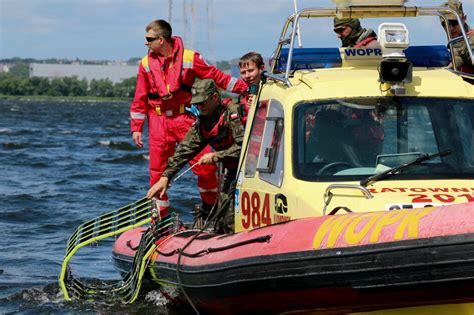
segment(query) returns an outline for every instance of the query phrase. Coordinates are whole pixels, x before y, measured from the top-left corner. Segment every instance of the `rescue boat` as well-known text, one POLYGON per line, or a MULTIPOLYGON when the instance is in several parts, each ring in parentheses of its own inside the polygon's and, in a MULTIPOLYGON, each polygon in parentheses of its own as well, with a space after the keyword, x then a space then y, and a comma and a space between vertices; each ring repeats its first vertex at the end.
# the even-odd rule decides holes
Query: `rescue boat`
MULTIPOLYGON (((299 219, 230 235, 218 235, 192 230, 182 231, 160 242, 152 256, 148 277, 162 288, 182 289, 190 296, 196 308, 203 314, 272 314, 316 309, 318 314, 337 314, 443 303, 465 303, 473 300, 474 294, 474 204, 465 203, 456 205, 384 212, 355 213, 299 219)), ((144 228, 137 228, 124 233, 116 241, 113 250, 113 260, 118 270, 125 274, 131 269, 135 252, 134 248, 138 247, 144 228)), ((451 307, 450 313, 458 315, 463 308, 474 309, 463 304, 451 307)), ((438 313, 440 307, 424 307, 424 312, 432 314, 449 314, 444 312, 438 313)), ((178 296, 173 303, 188 303, 183 296, 178 296)))
MULTIPOLYGON (((177 215, 171 215, 146 228, 141 225, 149 222, 150 202, 143 200, 85 223, 78 228, 69 241, 60 281, 66 298, 83 296, 87 289, 72 278, 66 266, 77 249, 101 238, 121 234, 113 245, 113 261, 116 268, 124 277, 122 289, 129 303, 135 299, 142 280, 162 293, 177 305, 190 305, 196 313, 231 314, 254 313, 381 314, 474 314, 474 76, 451 68, 451 51, 444 46, 410 46, 407 27, 400 23, 382 23, 378 28, 379 48, 296 48, 299 21, 303 18, 396 18, 429 16, 438 19, 446 14, 454 14, 461 21, 457 12, 447 7, 410 7, 402 0, 389 0, 378 3, 362 0, 334 0, 336 7, 325 9, 304 9, 290 16, 284 26, 269 69, 257 90, 248 117, 233 203, 235 234, 217 235, 206 229, 185 228, 177 215)), ((448 38, 448 47, 458 41, 470 42, 465 33, 459 38, 448 38)))

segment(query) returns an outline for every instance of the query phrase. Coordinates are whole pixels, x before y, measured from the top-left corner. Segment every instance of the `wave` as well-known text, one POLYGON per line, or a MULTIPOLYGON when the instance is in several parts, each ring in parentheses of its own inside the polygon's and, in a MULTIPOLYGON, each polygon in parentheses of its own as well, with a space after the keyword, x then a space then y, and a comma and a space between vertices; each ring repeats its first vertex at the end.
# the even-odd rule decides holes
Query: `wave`
POLYGON ((111 163, 115 164, 120 163, 133 163, 142 162, 146 159, 145 158, 143 154, 128 154, 123 156, 114 158, 99 158, 95 160, 98 162, 111 163))
POLYGON ((26 145, 22 143, 6 142, 7 143, 3 143, 2 146, 5 150, 14 150, 27 148, 27 146, 26 145))
MULTIPOLYGON (((106 298, 98 294, 96 300, 92 299, 87 300, 75 301, 71 303, 65 302, 62 291, 57 281, 52 283, 50 279, 46 285, 43 280, 39 286, 27 288, 0 299, 0 311, 13 314, 22 311, 27 314, 78 314, 82 313, 103 314, 156 314, 160 315, 189 313, 188 309, 180 308, 169 304, 168 299, 164 297, 163 293, 159 291, 150 291, 145 288, 141 288, 143 292, 133 304, 124 304, 117 298, 106 298)), ((81 278, 79 280, 89 286, 112 286, 117 282, 90 278, 81 278)), ((167 296, 176 296, 171 289, 166 289, 167 296)))
POLYGON ((52 165, 42 162, 37 162, 33 163, 30 163, 30 166, 33 168, 47 168, 51 166, 52 165))
POLYGON ((134 147, 130 142, 122 141, 117 141, 105 140, 101 140, 103 141, 99 141, 98 144, 104 146, 116 149, 124 150, 128 150, 127 151, 135 149, 135 145, 134 147))
POLYGON ((12 129, 8 128, 0 128, 0 133, 11 133, 12 131, 12 129))
POLYGON ((36 136, 40 134, 42 134, 43 130, 33 127, 29 127, 27 126, 26 128, 20 129, 15 132, 15 135, 20 136, 25 136, 29 135, 36 136))

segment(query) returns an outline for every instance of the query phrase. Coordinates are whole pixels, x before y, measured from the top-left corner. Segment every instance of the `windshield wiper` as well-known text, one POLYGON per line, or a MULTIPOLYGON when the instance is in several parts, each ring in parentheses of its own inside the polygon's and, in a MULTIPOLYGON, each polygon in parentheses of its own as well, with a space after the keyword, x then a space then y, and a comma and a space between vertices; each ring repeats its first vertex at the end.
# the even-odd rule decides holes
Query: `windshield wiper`
POLYGON ((425 161, 430 160, 436 157, 440 157, 451 154, 453 152, 450 150, 446 150, 444 151, 429 155, 430 154, 425 154, 417 158, 412 161, 396 166, 385 171, 381 173, 376 174, 369 177, 360 181, 360 185, 365 187, 373 183, 387 178, 394 175, 400 171, 414 165, 420 164, 425 161))

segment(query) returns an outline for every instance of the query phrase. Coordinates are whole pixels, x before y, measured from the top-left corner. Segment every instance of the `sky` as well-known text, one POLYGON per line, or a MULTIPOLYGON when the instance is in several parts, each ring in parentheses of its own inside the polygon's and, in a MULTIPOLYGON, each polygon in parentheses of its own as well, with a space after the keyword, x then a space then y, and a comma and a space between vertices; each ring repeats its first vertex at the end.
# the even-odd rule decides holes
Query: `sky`
MULTIPOLYGON (((213 61, 237 58, 250 51, 260 52, 264 57, 269 57, 276 47, 285 20, 294 10, 294 0, 83 0, 0 0, 0 59, 16 57, 41 59, 52 58, 95 60, 125 60, 141 57, 147 53, 144 43, 145 25, 156 19, 171 20, 174 35, 180 36, 184 39, 186 47, 197 50, 208 60, 213 61)), ((445 38, 437 17, 424 17, 415 21, 409 19, 406 23, 410 33, 410 41, 419 45, 432 44, 444 44, 445 38)), ((301 25, 302 42, 304 46, 337 47, 341 44, 332 31, 332 20, 322 19, 317 23, 309 24, 304 20, 301 25)), ((336 7, 332 0, 297 0, 298 9, 310 7, 336 7)), ((407 6, 439 6, 443 0, 409 0, 407 6)), ((474 0, 464 0, 464 10, 474 28, 474 0)), ((381 20, 363 20, 364 26, 376 29, 381 20)))

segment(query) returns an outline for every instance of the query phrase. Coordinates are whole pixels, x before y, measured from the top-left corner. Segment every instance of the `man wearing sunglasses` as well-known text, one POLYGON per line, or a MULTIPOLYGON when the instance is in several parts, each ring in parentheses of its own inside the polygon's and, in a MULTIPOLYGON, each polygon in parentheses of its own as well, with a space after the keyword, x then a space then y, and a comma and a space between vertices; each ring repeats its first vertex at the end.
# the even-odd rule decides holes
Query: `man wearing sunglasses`
MULTIPOLYGON (((462 3, 457 0, 451 0, 443 4, 443 5, 452 9, 458 14, 464 24, 459 26, 459 22, 454 14, 444 14, 448 22, 446 26, 446 21, 441 17, 441 23, 446 32, 450 34, 450 39, 456 38, 462 35, 461 27, 463 27, 471 41, 470 49, 474 49, 474 31, 470 29, 466 22, 467 18, 463 11, 462 3)), ((464 40, 462 40, 452 44, 454 56, 453 57, 456 70, 466 73, 474 74, 474 67, 472 64, 468 49, 469 49, 464 40)), ((453 67, 452 62, 449 67, 453 67)))
POLYGON ((375 32, 371 29, 362 28, 359 19, 351 18, 353 19, 344 19, 334 18, 334 31, 342 43, 342 47, 352 47, 357 48, 374 47, 378 47, 377 36, 375 32))
MULTIPOLYGON (((172 156, 178 143, 182 141, 186 133, 194 122, 196 118, 188 112, 192 95, 191 88, 196 78, 212 78, 218 87, 228 91, 241 94, 247 90, 247 84, 241 80, 225 74, 216 68, 207 64, 199 53, 184 48, 182 38, 172 35, 172 29, 170 24, 163 20, 155 20, 148 24, 145 37, 148 54, 143 57, 139 66, 135 95, 130 108, 132 138, 137 147, 143 147, 142 134, 145 118, 148 120, 148 134, 150 161, 150 186, 156 183, 160 178, 168 162, 168 158, 172 156)), ((200 164, 192 169, 197 176, 199 190, 203 204, 203 208, 211 208, 217 200, 217 181, 215 165, 200 164)), ((158 203, 162 215, 167 213, 169 206, 168 196, 161 194, 158 203)), ((210 147, 204 148, 189 164, 194 165, 203 155, 210 152, 210 147)))
MULTIPOLYGON (((177 148, 175 154, 170 158, 167 166, 158 182, 150 188, 147 194, 148 199, 154 196, 163 197, 166 193, 170 181, 184 165, 197 156, 206 145, 210 145, 215 151, 201 155, 198 161, 198 165, 213 165, 217 162, 221 162, 226 170, 221 191, 225 195, 232 191, 231 183, 235 180, 244 133, 238 105, 234 103, 223 105, 217 86, 212 79, 196 80, 192 89, 193 97, 191 102, 197 106, 200 112, 198 118, 177 148)), ((229 209, 219 219, 215 230, 220 233, 233 233, 233 212, 229 209)), ((197 213, 197 218, 208 219, 211 209, 202 209, 202 213, 197 213)))

